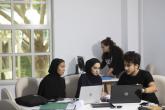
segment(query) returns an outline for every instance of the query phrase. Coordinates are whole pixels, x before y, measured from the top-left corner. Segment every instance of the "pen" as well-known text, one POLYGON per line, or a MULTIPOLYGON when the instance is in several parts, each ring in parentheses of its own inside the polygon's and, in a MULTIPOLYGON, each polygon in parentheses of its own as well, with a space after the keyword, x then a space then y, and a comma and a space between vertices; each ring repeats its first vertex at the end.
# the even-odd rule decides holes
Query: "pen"
POLYGON ((73 110, 76 110, 76 105, 75 105, 73 110))

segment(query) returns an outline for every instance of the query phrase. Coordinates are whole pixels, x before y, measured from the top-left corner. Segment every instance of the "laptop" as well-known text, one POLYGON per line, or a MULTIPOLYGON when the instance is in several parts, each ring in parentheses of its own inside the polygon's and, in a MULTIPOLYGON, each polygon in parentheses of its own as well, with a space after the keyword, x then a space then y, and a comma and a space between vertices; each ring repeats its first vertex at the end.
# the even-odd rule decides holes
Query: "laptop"
POLYGON ((101 95, 103 86, 101 85, 97 85, 95 86, 83 86, 81 87, 79 99, 84 101, 85 104, 98 103, 100 102, 101 95))
POLYGON ((111 91, 111 95, 110 102, 113 103, 137 103, 141 102, 141 97, 142 95, 137 91, 142 89, 142 85, 114 85, 113 87, 112 85, 111 91))

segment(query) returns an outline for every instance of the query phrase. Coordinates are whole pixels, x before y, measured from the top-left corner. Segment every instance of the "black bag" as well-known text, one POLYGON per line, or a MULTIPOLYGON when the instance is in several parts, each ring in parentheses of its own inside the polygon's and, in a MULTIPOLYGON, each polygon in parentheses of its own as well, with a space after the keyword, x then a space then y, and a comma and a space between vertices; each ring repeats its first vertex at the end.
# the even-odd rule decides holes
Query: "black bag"
POLYGON ((37 95, 28 95, 26 96, 20 97, 15 99, 16 103, 20 105, 31 107, 45 104, 49 101, 47 99, 41 96, 37 95))

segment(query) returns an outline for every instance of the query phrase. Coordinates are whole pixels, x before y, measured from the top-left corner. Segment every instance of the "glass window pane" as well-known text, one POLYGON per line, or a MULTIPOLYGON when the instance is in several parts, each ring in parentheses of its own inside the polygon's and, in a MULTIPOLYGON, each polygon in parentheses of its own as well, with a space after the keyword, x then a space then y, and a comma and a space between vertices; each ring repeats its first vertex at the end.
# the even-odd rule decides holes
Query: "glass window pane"
POLYGON ((16 30, 15 33, 15 38, 16 36, 15 43, 15 52, 18 53, 24 53, 32 51, 31 50, 31 34, 30 30, 16 30))
POLYGON ((17 79, 23 77, 31 77, 32 75, 32 60, 31 56, 17 56, 16 59, 16 77, 17 79))
POLYGON ((9 53, 13 50, 12 49, 11 46, 12 48, 11 37, 11 30, 0 30, 0 53, 9 53))
MULTIPOLYGON (((14 24, 30 24, 30 20, 25 16, 25 13, 27 9, 27 4, 14 4, 14 24)), ((33 18, 33 17, 32 16, 32 18, 33 18)))
POLYGON ((1 56, 0 59, 0 65, 1 63, 0 68, 0 79, 3 80, 8 79, 6 80, 11 80, 12 78, 12 57, 10 56, 1 56))
POLYGON ((48 0, 12 0, 15 2, 26 2, 24 3, 32 1, 33 2, 46 2, 48 0))
POLYGON ((15 22, 13 23, 18 24, 35 24, 33 25, 41 24, 47 24, 47 17, 46 8, 46 4, 43 3, 39 4, 32 4, 26 3, 18 4, 20 3, 15 3, 14 6, 14 18, 15 22))
POLYGON ((0 0, 0 3, 9 2, 12 0, 0 0))
POLYGON ((50 56, 48 55, 41 55, 43 56, 39 55, 41 56, 35 56, 35 75, 37 78, 41 78, 48 74, 49 63, 50 61, 50 56))
POLYGON ((10 3, 1 3, 0 1, 0 24, 9 24, 7 25, 11 24, 11 7, 10 3))
POLYGON ((36 17, 36 19, 31 19, 33 25, 34 24, 47 24, 47 17, 46 4, 33 4, 33 7, 34 11, 30 11, 34 13, 32 14, 30 15, 35 15, 36 17), (35 14, 37 11, 38 15, 36 14, 35 14))
POLYGON ((30 0, 12 0, 15 2, 30 2, 30 0))
POLYGON ((46 2, 46 0, 31 0, 34 2, 46 2))
POLYGON ((49 31, 47 30, 34 30, 34 38, 35 42, 34 40, 35 46, 35 52, 49 52, 49 43, 50 45, 49 38, 49 31))

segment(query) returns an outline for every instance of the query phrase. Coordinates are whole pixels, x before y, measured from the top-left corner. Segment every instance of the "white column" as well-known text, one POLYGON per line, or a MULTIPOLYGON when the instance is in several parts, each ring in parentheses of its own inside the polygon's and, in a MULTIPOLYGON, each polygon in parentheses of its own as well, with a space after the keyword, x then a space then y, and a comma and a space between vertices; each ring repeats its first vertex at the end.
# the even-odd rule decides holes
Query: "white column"
POLYGON ((139 52, 140 52, 140 48, 139 47, 140 43, 139 38, 139 4, 138 0, 127 0, 127 36, 128 42, 127 40, 128 46, 128 50, 139 52))

